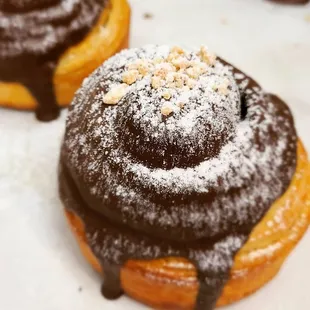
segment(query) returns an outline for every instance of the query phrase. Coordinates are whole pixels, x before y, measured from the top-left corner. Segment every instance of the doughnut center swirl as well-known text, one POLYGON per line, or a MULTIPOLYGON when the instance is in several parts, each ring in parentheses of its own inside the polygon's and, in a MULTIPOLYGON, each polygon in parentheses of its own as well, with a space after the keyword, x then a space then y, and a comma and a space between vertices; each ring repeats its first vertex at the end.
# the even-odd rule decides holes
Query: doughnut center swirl
POLYGON ((175 102, 185 105, 182 109, 178 109, 169 116, 161 115, 161 106, 167 101, 158 94, 153 94, 151 89, 145 92, 138 92, 134 89, 128 93, 119 106, 117 110, 115 127, 123 148, 129 155, 147 167, 168 169, 193 167, 205 160, 210 159, 218 155, 221 149, 235 134, 236 126, 240 119, 240 99, 238 87, 234 80, 230 80, 232 91, 226 96, 214 91, 215 84, 224 84, 227 79, 218 72, 207 73, 204 77, 203 87, 197 85, 197 91, 192 94, 188 92, 185 96, 179 88, 174 90, 175 102))

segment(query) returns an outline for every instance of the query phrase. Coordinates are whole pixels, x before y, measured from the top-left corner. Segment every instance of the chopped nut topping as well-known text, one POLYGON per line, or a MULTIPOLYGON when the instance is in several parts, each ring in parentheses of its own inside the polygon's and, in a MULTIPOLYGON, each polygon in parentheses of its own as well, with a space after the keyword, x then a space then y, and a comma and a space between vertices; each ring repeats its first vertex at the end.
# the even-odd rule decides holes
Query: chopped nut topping
POLYGON ((172 63, 172 61, 180 57, 181 56, 177 53, 173 53, 171 51, 167 58, 167 61, 171 63, 172 63))
POLYGON ((172 96, 170 92, 168 91, 164 91, 162 94, 163 98, 167 100, 169 100, 172 96))
POLYGON ((228 95, 229 90, 228 88, 230 84, 229 80, 226 79, 222 84, 217 87, 217 89, 219 92, 220 93, 226 96, 227 95, 228 95))
POLYGON ((183 109, 185 105, 183 105, 185 104, 180 102, 176 104, 178 105, 177 106, 181 109, 183 109))
POLYGON ((169 116, 173 111, 173 110, 170 106, 166 105, 163 105, 161 109, 161 114, 165 116, 169 116))
POLYGON ((179 73, 176 73, 175 75, 175 79, 176 87, 180 88, 184 87, 187 83, 188 79, 189 79, 187 75, 179 73))
MULTIPOLYGON (((194 55, 188 54, 181 48, 176 46, 171 49, 167 57, 160 56, 153 59, 139 59, 127 65, 126 69, 122 76, 122 80, 124 83, 110 90, 104 97, 104 102, 108 104, 115 104, 126 94, 128 85, 131 85, 147 76, 151 79, 151 87, 154 89, 159 89, 165 87, 161 94, 164 99, 169 100, 171 99, 173 93, 170 89, 179 89, 184 92, 187 92, 194 88, 201 76, 207 72, 210 65, 214 64, 216 60, 216 56, 209 52, 205 47, 201 47, 197 54, 198 58, 194 55)), ((175 102, 173 106, 164 106, 161 108, 163 115, 168 115, 173 112, 173 107, 178 107, 183 108, 184 104, 175 102)), ((214 89, 224 94, 227 94, 229 85, 224 83, 223 85, 216 85, 214 89)))
POLYGON ((184 69, 190 66, 190 61, 188 60, 184 57, 178 57, 173 59, 172 59, 171 63, 178 69, 184 69))
POLYGON ((182 55, 186 53, 185 52, 181 47, 175 46, 171 48, 170 53, 182 55))
POLYGON ((160 88, 162 85, 162 80, 161 78, 157 76, 153 76, 152 79, 151 83, 153 88, 156 89, 160 88))
POLYGON ((118 103, 126 94, 128 90, 128 85, 123 83, 113 88, 103 97, 103 101, 105 104, 114 105, 118 103))
POLYGON ((187 75, 190 77, 195 80, 199 79, 200 75, 201 75, 207 72, 207 66, 201 63, 193 62, 191 67, 189 67, 186 71, 187 75))
POLYGON ((137 70, 131 70, 129 71, 125 71, 123 74, 122 78, 123 82, 129 85, 130 85, 136 82, 139 76, 139 71, 137 70))
POLYGON ((152 68, 152 64, 148 61, 144 59, 140 59, 135 62, 131 64, 128 65, 128 69, 131 70, 138 70, 141 75, 144 76, 148 74, 151 70, 152 68))
POLYGON ((205 62, 206 64, 210 65, 214 65, 216 60, 216 55, 210 52, 205 48, 207 47, 202 46, 198 54, 201 58, 201 60, 205 62))
POLYGON ((193 70, 195 69, 192 67, 188 68, 186 71, 187 75, 193 79, 197 79, 199 76, 197 70, 193 70))
POLYGON ((195 85, 197 82, 193 79, 189 78, 186 85, 190 88, 188 89, 193 89, 195 85))
POLYGON ((154 72, 154 76, 157 76, 163 78, 161 79, 165 79, 168 73, 176 71, 174 66, 173 66, 169 63, 162 63, 157 65, 155 70, 154 72))
POLYGON ((171 83, 174 82, 175 78, 175 73, 174 72, 170 72, 166 75, 166 79, 165 79, 167 83, 171 83))

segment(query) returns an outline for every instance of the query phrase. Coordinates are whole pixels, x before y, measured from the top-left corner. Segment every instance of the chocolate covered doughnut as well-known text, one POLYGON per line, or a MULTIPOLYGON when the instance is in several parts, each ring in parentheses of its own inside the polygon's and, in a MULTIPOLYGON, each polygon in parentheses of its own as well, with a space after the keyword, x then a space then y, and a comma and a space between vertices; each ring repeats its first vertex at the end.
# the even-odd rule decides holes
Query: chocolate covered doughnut
POLYGON ((130 260, 150 260, 173 257, 185 258, 195 266, 199 285, 195 309, 210 310, 214 308, 230 275, 236 253, 244 246, 253 230, 272 206, 288 189, 296 170, 297 154, 297 137, 291 112, 283 101, 274 95, 264 92, 255 81, 205 48, 189 51, 177 47, 157 46, 149 46, 124 51, 113 57, 100 67, 83 83, 70 108, 60 162, 60 192, 67 211, 77 215, 85 226, 85 241, 100 264, 104 274, 103 295, 109 298, 117 298, 122 292, 120 269, 130 260))
POLYGON ((48 121, 57 118, 59 111, 59 107, 69 104, 75 91, 80 85, 82 79, 96 68, 103 60, 127 45, 129 9, 126 0, 21 0, 0 0, 0 105, 17 108, 28 109, 36 109, 36 115, 39 120, 48 121), (96 34, 98 42, 102 42, 100 48, 100 54, 96 55, 99 61, 90 59, 88 55, 96 52, 96 46, 90 46, 94 51, 85 52, 83 47, 75 47, 90 37, 96 35, 91 32, 96 30, 97 24, 101 29, 106 31, 105 40, 100 32, 96 34), (117 23, 113 25, 114 33, 109 35, 110 28, 105 24, 112 22, 117 23), (59 64, 65 53, 68 53, 63 61, 60 68, 59 64), (69 63, 76 59, 75 67, 69 63), (120 17, 113 18, 116 13, 120 17), (80 53, 86 59, 81 59, 80 53), (69 47, 73 50, 68 52, 69 47), (82 72, 86 70, 87 74, 82 72))

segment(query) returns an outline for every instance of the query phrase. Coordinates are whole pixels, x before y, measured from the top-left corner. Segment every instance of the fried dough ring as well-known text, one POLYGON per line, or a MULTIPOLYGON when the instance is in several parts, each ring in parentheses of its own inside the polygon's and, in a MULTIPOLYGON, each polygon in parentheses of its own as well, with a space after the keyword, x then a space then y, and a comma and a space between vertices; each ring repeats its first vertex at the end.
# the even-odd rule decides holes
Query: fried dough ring
MULTIPOLYGON (((226 305, 236 301, 254 292, 270 281, 278 272, 283 263, 307 230, 310 219, 309 185, 310 175, 309 163, 306 152, 300 140, 298 146, 298 159, 297 168, 292 181, 288 189, 271 207, 265 216, 252 232, 248 241, 239 252, 235 258, 235 262, 231 272, 230 279, 226 285, 218 302, 218 306, 226 305)), ((157 309, 175 309, 186 310, 194 308, 198 287, 195 268, 191 263, 182 258, 173 257, 148 261, 129 260, 121 271, 121 280, 124 291, 130 296, 157 309)), ((75 214, 66 209, 65 213, 71 228, 78 241, 82 253, 96 271, 103 272, 99 262, 88 246, 82 220, 75 214)))
MULTIPOLYGON (((104 9, 97 23, 83 41, 67 50, 62 56, 59 62, 54 75, 54 86, 58 103, 61 106, 67 106, 71 101, 76 91, 80 86, 83 80, 87 76, 106 60, 122 49, 128 47, 130 20, 130 9, 127 0, 110 0, 109 4, 104 9)), ((37 107, 37 102, 26 88, 22 85, 18 83, 0 83, 0 106, 19 109, 29 110, 33 110, 37 107)))

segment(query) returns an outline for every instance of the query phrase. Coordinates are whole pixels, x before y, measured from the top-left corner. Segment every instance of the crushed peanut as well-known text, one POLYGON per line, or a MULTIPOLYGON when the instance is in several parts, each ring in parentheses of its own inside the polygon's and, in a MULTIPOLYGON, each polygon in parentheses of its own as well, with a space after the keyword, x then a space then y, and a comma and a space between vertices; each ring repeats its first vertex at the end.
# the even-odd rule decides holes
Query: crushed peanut
POLYGON ((218 86, 217 85, 217 89, 219 92, 220 93, 226 96, 227 94, 228 96, 229 89, 230 88, 228 88, 230 84, 229 80, 226 79, 223 83, 218 86))
POLYGON ((139 77, 139 75, 140 75, 138 70, 134 69, 134 70, 125 71, 123 74, 122 78, 123 82, 129 85, 130 85, 136 82, 139 77))
POLYGON ((157 76, 163 78, 161 79, 165 79, 168 73, 176 71, 175 67, 173 66, 169 63, 162 63, 157 65, 155 70, 154 72, 154 76, 157 76))
POLYGON ((169 116, 173 111, 173 109, 168 105, 163 105, 161 109, 161 114, 165 116, 169 116))
POLYGON ((186 84, 187 86, 188 79, 189 79, 187 75, 185 74, 180 73, 176 73, 175 76, 175 83, 177 88, 181 88, 185 86, 186 84))
POLYGON ((190 88, 188 89, 193 89, 196 83, 197 82, 193 79, 189 78, 187 81, 187 84, 186 85, 190 88))
POLYGON ((175 67, 180 70, 181 69, 185 69, 190 66, 190 61, 188 60, 184 57, 179 57, 172 59, 171 63, 175 66, 173 67, 175 67))
MULTIPOLYGON (((157 57, 153 59, 139 59, 127 65, 122 77, 123 84, 111 89, 104 97, 104 102, 107 104, 116 104, 126 93, 131 85, 147 76, 150 76, 151 82, 151 87, 154 89, 166 88, 162 92, 162 97, 166 100, 170 100, 172 97, 171 89, 179 89, 184 92, 188 92, 194 88, 201 76, 205 74, 209 69, 209 67, 215 64, 216 56, 208 51, 206 47, 201 47, 197 55, 200 59, 196 60, 192 60, 182 48, 176 46, 170 49, 168 56, 164 57, 157 57)), ((161 108, 161 113, 166 116, 170 115, 173 111, 173 106, 183 109, 185 104, 181 103, 175 103, 171 106, 165 105, 161 108)), ((228 93, 228 86, 230 85, 225 82, 223 85, 215 85, 214 90, 218 91, 224 94, 228 93)))
POLYGON ((128 69, 131 70, 138 70, 139 72, 142 76, 146 76, 152 69, 152 64, 148 60, 142 59, 140 59, 135 62, 131 64, 128 65, 128 69))
POLYGON ((178 105, 177 106, 181 109, 183 109, 185 105, 185 104, 180 102, 176 104, 178 105))
POLYGON ((162 93, 162 97, 167 100, 169 100, 172 96, 170 92, 166 90, 167 91, 165 91, 162 93))
POLYGON ((209 65, 214 65, 216 60, 216 56, 212 53, 208 51, 206 47, 202 46, 199 51, 198 54, 203 62, 204 62, 209 65))
POLYGON ((185 52, 181 47, 175 46, 171 48, 170 53, 182 55, 186 54, 185 53, 185 52))
POLYGON ((167 83, 171 83, 174 82, 175 78, 175 73, 173 72, 168 72, 167 76, 166 74, 166 79, 165 79, 167 83))
POLYGON ((162 80, 161 78, 157 76, 153 76, 152 79, 151 84, 154 89, 157 89, 161 87, 162 85, 162 80))
POLYGON ((128 90, 129 85, 122 83, 124 84, 121 84, 112 88, 103 98, 103 102, 106 104, 113 105, 117 104, 126 94, 128 90))

